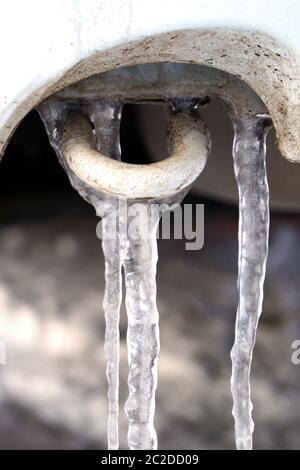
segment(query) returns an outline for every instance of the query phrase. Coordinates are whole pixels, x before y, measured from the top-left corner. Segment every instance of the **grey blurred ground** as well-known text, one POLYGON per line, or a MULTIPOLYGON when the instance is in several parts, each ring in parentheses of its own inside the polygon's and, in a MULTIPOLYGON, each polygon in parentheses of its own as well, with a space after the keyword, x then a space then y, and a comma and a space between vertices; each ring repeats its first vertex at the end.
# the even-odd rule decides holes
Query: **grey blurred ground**
MULTIPOLYGON (((39 200, 11 199, 2 202, 0 236, 0 336, 7 342, 7 365, 1 367, 0 449, 73 449, 106 448, 106 384, 103 351, 104 324, 101 304, 104 285, 101 245, 95 234, 96 218, 92 210, 76 197, 61 199, 53 196, 39 200)), ((235 209, 207 204, 205 210, 205 248, 198 252, 186 252, 182 241, 164 241, 159 244, 158 302, 161 318, 161 351, 156 413, 156 424, 160 449, 232 449, 234 442, 229 383, 230 375, 230 350, 232 346, 236 305, 237 213, 235 209)), ((252 376, 256 449, 300 449, 300 368, 291 364, 291 342, 300 338, 299 322, 300 309, 299 269, 300 217, 273 215, 264 309, 258 335, 252 376)), ((121 410, 127 395, 127 369, 125 344, 126 314, 122 311, 122 345, 121 410)), ((126 421, 122 410, 120 431, 122 447, 126 449, 126 421)))

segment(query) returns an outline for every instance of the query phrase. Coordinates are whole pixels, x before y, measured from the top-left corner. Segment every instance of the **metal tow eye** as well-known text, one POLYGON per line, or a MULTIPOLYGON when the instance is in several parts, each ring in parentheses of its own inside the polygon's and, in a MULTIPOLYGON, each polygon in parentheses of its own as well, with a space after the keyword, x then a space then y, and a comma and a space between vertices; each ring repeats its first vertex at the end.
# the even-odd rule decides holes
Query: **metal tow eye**
POLYGON ((168 131, 168 140, 170 151, 170 156, 164 160, 146 165, 125 163, 110 158, 96 150, 90 120, 80 113, 70 112, 65 120, 62 140, 61 155, 66 166, 82 183, 93 190, 111 197, 125 198, 129 200, 144 199, 150 199, 158 200, 177 194, 190 186, 202 171, 206 163, 210 142, 207 128, 198 113, 196 117, 181 113, 173 114, 170 120, 168 131))

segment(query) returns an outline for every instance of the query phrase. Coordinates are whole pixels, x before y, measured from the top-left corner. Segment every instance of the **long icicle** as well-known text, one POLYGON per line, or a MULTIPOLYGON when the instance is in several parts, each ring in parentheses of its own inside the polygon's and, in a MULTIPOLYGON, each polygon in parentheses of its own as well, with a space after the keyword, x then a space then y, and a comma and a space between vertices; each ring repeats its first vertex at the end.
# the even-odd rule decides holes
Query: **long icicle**
POLYGON ((118 426, 119 410, 119 329, 120 309, 122 298, 122 280, 120 250, 118 227, 114 238, 111 235, 110 225, 111 221, 109 216, 104 216, 102 220, 102 245, 105 262, 105 289, 103 302, 103 306, 106 324, 104 349, 106 362, 106 372, 108 383, 108 421, 107 428, 108 450, 118 450, 119 446, 118 426))
MULTIPOLYGON (((108 410, 107 433, 108 450, 119 450, 119 376, 120 346, 119 324, 120 318, 120 310, 122 299, 122 267, 120 247, 119 226, 115 217, 117 213, 115 201, 109 198, 103 199, 102 194, 95 204, 96 211, 102 218, 102 246, 105 263, 105 288, 103 302, 103 307, 106 325, 105 332, 104 350, 106 363, 106 373, 108 384, 108 410), (111 210, 105 209, 108 203, 111 210)), ((95 128, 97 147, 100 152, 117 160, 121 159, 120 136, 119 132, 122 108, 122 104, 118 102, 111 103, 107 102, 103 103, 97 101, 90 104, 89 109, 89 114, 95 128)))
POLYGON ((129 373, 128 377, 129 395, 125 408, 129 423, 128 442, 130 450, 157 449, 157 436, 154 428, 155 392, 157 384, 157 365, 159 350, 159 317, 156 302, 156 267, 158 259, 156 233, 159 218, 158 214, 152 218, 151 203, 134 204, 130 209, 136 207, 137 211, 130 224, 132 234, 124 233, 123 245, 124 249, 124 265, 126 292, 126 306, 128 318, 127 344, 128 348, 129 373), (141 214, 144 219, 141 223, 141 214))
POLYGON ((253 406, 251 400, 250 373, 253 351, 255 343, 257 327, 262 308, 263 296, 263 289, 268 251, 269 221, 269 194, 266 170, 266 136, 272 120, 266 115, 249 116, 235 120, 234 127, 235 134, 233 147, 234 169, 239 192, 239 266, 238 281, 239 301, 236 320, 235 341, 231 354, 232 362, 232 371, 231 384, 233 399, 233 414, 235 422, 236 446, 238 450, 251 450, 254 425, 252 418, 252 412, 253 406))

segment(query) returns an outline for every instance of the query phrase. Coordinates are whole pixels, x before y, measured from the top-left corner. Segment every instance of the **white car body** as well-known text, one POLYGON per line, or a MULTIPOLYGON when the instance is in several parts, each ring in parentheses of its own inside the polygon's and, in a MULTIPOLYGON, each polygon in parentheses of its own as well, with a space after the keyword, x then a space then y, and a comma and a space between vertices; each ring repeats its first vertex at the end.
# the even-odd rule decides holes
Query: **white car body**
POLYGON ((64 86, 96 73, 125 65, 162 61, 199 63, 215 67, 238 76, 248 84, 261 98, 270 112, 276 131, 281 152, 285 157, 293 161, 300 161, 300 30, 299 26, 300 4, 297 0, 255 0, 250 1, 232 0, 187 0, 183 1, 157 0, 150 2, 143 0, 54 0, 50 2, 37 0, 1 2, 0 54, 1 60, 0 91, 0 154, 5 147, 14 130, 22 118, 43 99, 64 86))

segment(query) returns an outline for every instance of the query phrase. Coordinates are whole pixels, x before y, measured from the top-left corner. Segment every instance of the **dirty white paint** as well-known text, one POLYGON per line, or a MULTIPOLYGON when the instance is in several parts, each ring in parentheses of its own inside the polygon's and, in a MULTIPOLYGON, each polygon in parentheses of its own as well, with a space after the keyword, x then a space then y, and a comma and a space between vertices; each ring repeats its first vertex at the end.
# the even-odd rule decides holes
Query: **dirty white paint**
MULTIPOLYGON (((237 0, 188 0, 180 2, 169 0, 155 0, 150 3, 145 0, 56 0, 49 2, 12 0, 1 6, 0 51, 1 62, 0 125, 0 150, 18 122, 40 99, 46 89, 52 84, 56 83, 73 65, 95 53, 147 37, 177 30, 228 28, 232 30, 251 31, 259 31, 278 41, 290 57, 288 66, 279 64, 278 68, 284 76, 289 74, 282 86, 286 93, 275 87, 269 93, 287 96, 283 103, 270 99, 269 108, 281 141, 281 149, 286 156, 294 160, 300 160, 298 128, 294 122, 298 121, 299 108, 300 32, 297 24, 300 13, 300 3, 294 0, 278 0, 271 2, 264 0, 243 1, 237 0), (280 133, 280 126, 285 114, 291 114, 288 118, 291 135, 285 130, 280 133), (281 112, 282 116, 276 117, 281 112)), ((260 82, 264 79, 258 71, 258 76, 248 77, 248 82, 260 95, 265 102, 269 98, 260 92, 260 82)), ((228 72, 237 73, 236 68, 231 66, 231 61, 224 59, 221 64, 228 72)), ((146 52, 143 57, 146 62, 152 60, 151 50, 147 56, 146 52)), ((254 65, 251 58, 248 63, 249 70, 254 65)), ((170 61, 177 55, 170 53, 170 61)), ((270 76, 266 75, 265 82, 269 81, 270 76)), ((244 79, 245 65, 241 75, 244 79)), ((189 60, 188 51, 185 60, 189 60)), ((241 61, 237 55, 237 62, 241 61)))

